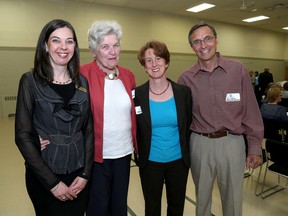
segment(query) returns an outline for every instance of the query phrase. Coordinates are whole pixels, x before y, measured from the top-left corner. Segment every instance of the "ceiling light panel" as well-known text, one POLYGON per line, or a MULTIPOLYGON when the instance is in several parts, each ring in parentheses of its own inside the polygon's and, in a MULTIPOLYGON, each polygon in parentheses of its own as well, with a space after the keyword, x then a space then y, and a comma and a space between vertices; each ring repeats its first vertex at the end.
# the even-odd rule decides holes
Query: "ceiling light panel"
POLYGON ((261 15, 262 16, 260 16, 249 18, 243 20, 241 21, 248 22, 254 22, 262 20, 269 19, 269 17, 261 15))
POLYGON ((205 3, 198 5, 194 7, 187 9, 186 11, 197 13, 198 12, 209 9, 213 7, 215 7, 215 5, 206 3, 205 3))

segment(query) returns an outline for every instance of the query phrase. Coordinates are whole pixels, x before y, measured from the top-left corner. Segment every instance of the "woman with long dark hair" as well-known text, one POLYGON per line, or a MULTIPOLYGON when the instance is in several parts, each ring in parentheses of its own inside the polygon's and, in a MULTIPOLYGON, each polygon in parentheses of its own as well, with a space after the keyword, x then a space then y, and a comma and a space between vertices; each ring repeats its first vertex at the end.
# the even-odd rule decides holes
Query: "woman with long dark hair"
POLYGON ((15 123, 15 141, 25 160, 26 172, 26 187, 37 216, 61 216, 65 215, 74 216, 83 216, 85 211, 88 193, 86 185, 90 175, 93 159, 93 124, 90 107, 89 90, 87 80, 79 72, 79 49, 76 34, 71 24, 63 20, 57 19, 51 21, 45 25, 40 34, 36 50, 33 70, 22 75, 19 85, 15 123))

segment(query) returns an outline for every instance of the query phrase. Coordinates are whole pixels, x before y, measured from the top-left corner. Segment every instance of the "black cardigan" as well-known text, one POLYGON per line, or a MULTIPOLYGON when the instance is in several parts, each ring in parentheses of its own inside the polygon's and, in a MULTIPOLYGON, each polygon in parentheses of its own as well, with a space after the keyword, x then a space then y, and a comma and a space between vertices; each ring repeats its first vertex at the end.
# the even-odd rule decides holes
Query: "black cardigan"
MULTIPOLYGON (((149 105, 149 81, 144 84, 140 86, 135 89, 135 96, 134 101, 136 110, 140 108, 142 112, 137 114, 136 111, 137 131, 137 136, 138 154, 136 160, 137 165, 141 168, 145 167, 149 157, 151 144, 151 119, 149 105)), ((181 151, 184 162, 187 167, 190 167, 189 146, 189 141, 191 132, 190 130, 190 126, 192 119, 192 105, 191 90, 187 87, 176 83, 168 79, 171 83, 175 100, 178 121, 179 135, 180 139, 181 151)))

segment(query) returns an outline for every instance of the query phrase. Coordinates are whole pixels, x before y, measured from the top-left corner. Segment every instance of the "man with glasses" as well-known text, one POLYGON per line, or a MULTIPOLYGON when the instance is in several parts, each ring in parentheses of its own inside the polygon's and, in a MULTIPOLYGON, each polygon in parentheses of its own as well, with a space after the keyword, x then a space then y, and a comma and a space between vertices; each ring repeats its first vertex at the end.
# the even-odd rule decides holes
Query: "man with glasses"
POLYGON ((192 121, 190 129, 193 131, 190 138, 191 169, 196 191, 196 216, 211 216, 212 191, 215 179, 217 178, 222 204, 223 216, 242 216, 242 193, 245 164, 247 168, 255 168, 261 164, 261 147, 263 136, 263 123, 259 109, 248 73, 243 64, 236 61, 224 58, 217 51, 217 35, 214 27, 206 23, 202 22, 191 28, 188 37, 190 45, 198 57, 198 62, 181 74, 178 80, 178 83, 191 87, 193 104, 192 109, 192 121))

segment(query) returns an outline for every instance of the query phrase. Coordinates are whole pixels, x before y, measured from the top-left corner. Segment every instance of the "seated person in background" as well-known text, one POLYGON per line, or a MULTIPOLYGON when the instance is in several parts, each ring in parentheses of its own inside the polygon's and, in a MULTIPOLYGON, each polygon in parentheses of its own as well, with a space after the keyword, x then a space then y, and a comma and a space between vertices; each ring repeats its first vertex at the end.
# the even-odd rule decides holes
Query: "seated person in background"
POLYGON ((262 104, 261 109, 261 113, 263 118, 279 120, 280 121, 288 121, 288 117, 286 112, 286 108, 283 106, 277 104, 281 101, 281 89, 277 86, 272 86, 274 87, 270 87, 267 92, 267 99, 268 103, 264 104, 262 104))
MULTIPOLYGON (((274 87, 278 87, 280 89, 281 93, 282 96, 283 94, 282 95, 283 91, 283 88, 279 82, 275 83, 269 83, 266 90, 265 89, 265 93, 266 94, 262 95, 261 104, 269 103, 268 102, 267 97, 267 93, 270 88, 274 87)), ((281 102, 280 100, 280 105, 282 105, 281 102)), ((283 98, 283 96, 280 97, 283 98)))
MULTIPOLYGON (((273 83, 269 83, 263 95, 261 95, 261 105, 264 104, 268 103, 267 97, 267 93, 268 91, 271 87, 275 87, 277 85, 273 83)), ((277 87, 279 87, 278 85, 277 87)))
POLYGON ((288 81, 286 81, 283 85, 282 98, 288 98, 288 81))
POLYGON ((283 89, 284 84, 288 81, 284 80, 281 80, 283 81, 278 81, 277 80, 276 85, 279 85, 281 88, 282 91, 283 89))
POLYGON ((287 112, 288 110, 288 82, 286 81, 283 86, 282 91, 282 97, 281 102, 277 103, 280 105, 284 106, 286 109, 287 112))

